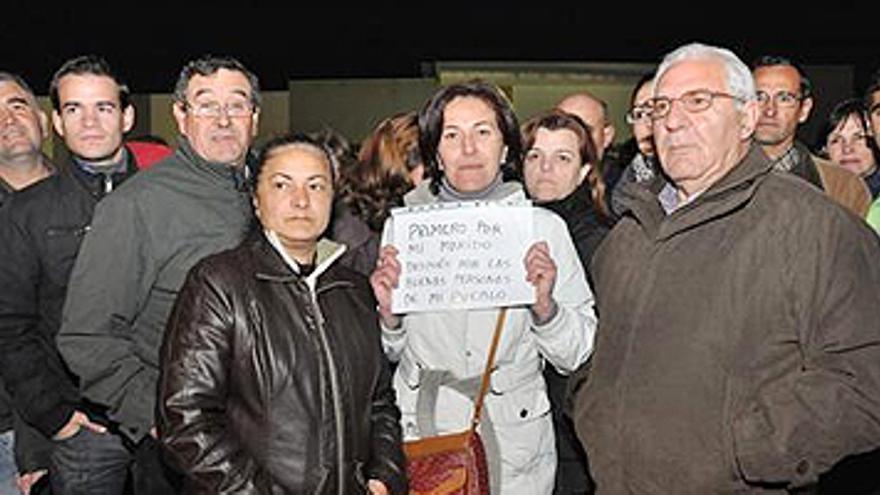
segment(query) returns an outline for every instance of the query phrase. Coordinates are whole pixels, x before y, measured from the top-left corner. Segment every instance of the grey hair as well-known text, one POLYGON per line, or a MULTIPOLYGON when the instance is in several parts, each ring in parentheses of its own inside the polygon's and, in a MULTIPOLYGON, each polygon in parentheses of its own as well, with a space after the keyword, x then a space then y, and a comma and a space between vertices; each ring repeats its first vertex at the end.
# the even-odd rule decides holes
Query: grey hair
POLYGON ((173 98, 177 103, 186 103, 186 93, 190 80, 195 76, 210 76, 222 69, 239 72, 245 76, 250 86, 251 92, 251 101, 255 108, 259 108, 261 104, 261 98, 258 77, 234 57, 205 55, 187 63, 181 71, 175 86, 173 98))
POLYGON ((39 107, 35 94, 32 89, 24 79, 20 75, 4 71, 0 71, 0 83, 7 82, 15 84, 21 88, 27 95, 30 101, 28 102, 37 110, 39 107))
MULTIPOLYGON (((735 102, 738 109, 741 105, 741 101, 748 101, 756 98, 756 91, 753 76, 748 66, 735 54, 731 50, 695 42, 680 47, 667 54, 659 65, 654 81, 658 83, 668 70, 677 63, 687 60, 702 59, 716 60, 722 64, 726 73, 726 80, 729 92, 739 99, 735 102)), ((654 89, 655 97, 658 85, 655 84, 654 89)))

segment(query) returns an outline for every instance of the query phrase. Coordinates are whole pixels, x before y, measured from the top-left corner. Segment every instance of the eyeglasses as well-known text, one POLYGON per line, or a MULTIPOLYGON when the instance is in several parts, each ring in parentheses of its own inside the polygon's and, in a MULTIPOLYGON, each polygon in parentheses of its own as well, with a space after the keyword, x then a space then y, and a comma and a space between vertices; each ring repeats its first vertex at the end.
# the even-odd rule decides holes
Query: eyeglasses
POLYGON ((867 146, 868 140, 874 138, 870 134, 858 133, 848 137, 838 134, 833 134, 829 135, 826 141, 826 147, 846 147, 844 146, 854 147, 858 145, 867 146))
POLYGON ((686 92, 676 98, 662 97, 655 97, 649 100, 651 119, 655 121, 663 119, 668 116, 671 111, 674 102, 680 102, 688 113, 699 113, 705 111, 711 107, 715 98, 727 98, 742 102, 746 101, 742 98, 728 93, 711 91, 707 89, 699 89, 686 92))
POLYGON ((790 108, 795 107, 798 103, 804 99, 804 97, 797 94, 786 91, 781 91, 772 95, 764 91, 757 91, 756 96, 757 100, 761 106, 767 106, 772 100, 778 108, 790 108))
POLYGON ((625 117, 627 124, 633 125, 640 122, 645 120, 649 120, 651 116, 651 107, 647 104, 643 104, 632 107, 625 117))
POLYGON ((223 105, 216 101, 206 101, 193 103, 185 102, 185 106, 189 108, 192 114, 197 117, 214 118, 220 117, 222 113, 231 118, 246 117, 251 115, 254 109, 253 103, 246 101, 238 101, 228 102, 223 105))

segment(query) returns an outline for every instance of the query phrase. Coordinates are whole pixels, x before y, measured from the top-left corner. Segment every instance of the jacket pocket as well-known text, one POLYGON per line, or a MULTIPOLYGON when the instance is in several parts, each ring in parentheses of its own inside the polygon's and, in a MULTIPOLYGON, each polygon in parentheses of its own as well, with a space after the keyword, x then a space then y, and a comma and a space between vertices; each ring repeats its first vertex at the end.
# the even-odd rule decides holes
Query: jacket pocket
POLYGON ((45 232, 46 241, 48 274, 56 284, 66 285, 83 238, 89 229, 89 225, 82 226, 60 226, 48 227, 45 232))

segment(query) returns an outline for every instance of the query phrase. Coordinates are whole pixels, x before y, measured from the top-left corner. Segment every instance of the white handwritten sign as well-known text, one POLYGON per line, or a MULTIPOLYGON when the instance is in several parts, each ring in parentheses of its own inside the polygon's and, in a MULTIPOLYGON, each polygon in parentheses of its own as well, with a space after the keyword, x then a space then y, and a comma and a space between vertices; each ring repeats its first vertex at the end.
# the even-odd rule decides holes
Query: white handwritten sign
POLYGON ((392 211, 393 220, 392 243, 399 251, 398 258, 402 268, 398 286, 392 296, 392 312, 397 313, 495 307, 534 303, 534 287, 525 280, 526 273, 523 261, 527 250, 533 242, 533 211, 530 203, 521 201, 515 203, 479 202, 441 203, 418 207, 399 208, 392 211))

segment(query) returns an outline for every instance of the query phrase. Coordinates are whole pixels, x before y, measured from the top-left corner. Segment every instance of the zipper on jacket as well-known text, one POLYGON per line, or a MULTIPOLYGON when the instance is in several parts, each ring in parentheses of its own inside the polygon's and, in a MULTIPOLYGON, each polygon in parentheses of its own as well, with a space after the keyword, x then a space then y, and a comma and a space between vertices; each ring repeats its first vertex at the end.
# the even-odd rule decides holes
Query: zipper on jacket
POLYGON ((337 475, 338 481, 337 494, 344 495, 345 480, 344 477, 344 461, 345 457, 344 453, 343 432, 343 413, 341 403, 338 370, 332 354, 330 350, 329 342, 325 330, 325 321, 317 300, 317 294, 314 288, 310 284, 309 289, 312 305, 315 311, 318 333, 321 344, 327 363, 330 380, 331 395, 333 403, 334 417, 336 432, 337 454, 337 475))
POLYGON ((47 237, 55 237, 71 235, 75 236, 80 237, 86 234, 90 229, 90 225, 86 225, 82 227, 53 227, 47 228, 46 233, 47 237))

